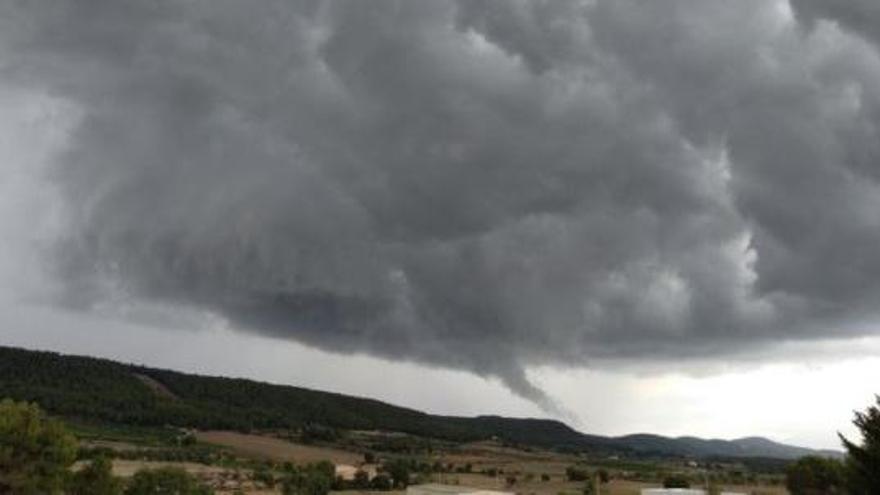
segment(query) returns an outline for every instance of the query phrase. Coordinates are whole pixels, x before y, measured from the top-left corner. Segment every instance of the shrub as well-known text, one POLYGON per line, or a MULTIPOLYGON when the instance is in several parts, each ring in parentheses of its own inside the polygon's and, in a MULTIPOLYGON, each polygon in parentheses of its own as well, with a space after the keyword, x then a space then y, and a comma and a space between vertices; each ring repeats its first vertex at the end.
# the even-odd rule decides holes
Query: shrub
POLYGON ((266 464, 261 464, 254 469, 253 476, 253 480, 266 486, 270 488, 274 487, 275 483, 275 477, 270 468, 266 464))
POLYGON ((585 469, 573 466, 566 467, 566 477, 568 481, 585 481, 589 479, 589 472, 585 469))
MULTIPOLYGON (((792 495, 834 494, 840 492, 844 484, 844 473, 842 463, 837 460, 815 456, 808 456, 800 459, 786 468, 786 486, 792 495)), ((872 493, 855 491, 854 493, 872 493)))
POLYGON ((582 495, 595 495, 596 492, 595 487, 592 481, 587 481, 583 486, 581 491, 582 495))
POLYGON ((72 475, 70 479, 67 491, 67 495, 117 495, 122 493, 123 484, 121 479, 112 475, 112 462, 105 457, 97 457, 91 463, 72 475))
POLYGON ((405 488, 409 483, 410 463, 402 459, 397 459, 390 462, 386 463, 384 467, 390 478, 395 488, 405 488))
POLYGON ((880 395, 876 399, 877 405, 869 407, 864 413, 857 412, 853 422, 860 432, 863 440, 860 445, 850 441, 841 436, 842 441, 847 451, 846 472, 846 483, 851 493, 880 493, 880 395))
POLYGON ((690 484, 689 480, 685 477, 680 475, 670 475, 665 477, 663 481, 663 488, 689 488, 690 484))
POLYGON ((77 447, 75 438, 69 434, 61 423, 46 417, 37 405, 3 400, 0 404, 0 493, 12 493, 20 495, 39 494, 55 494, 61 491, 69 468, 75 460, 77 447))
POLYGON ((131 479, 125 491, 125 495, 213 495, 213 490, 197 481, 194 477, 182 469, 174 467, 161 467, 163 468, 139 470, 131 479))
POLYGON ((387 491, 392 489, 392 481, 387 475, 383 474, 379 474, 373 478, 370 482, 370 488, 374 490, 387 491))
POLYGON ((334 484, 336 479, 335 474, 335 468, 333 464, 327 461, 322 461, 299 468, 292 466, 287 466, 287 473, 282 480, 282 493, 285 495, 326 495, 330 491, 334 484))
POLYGON ((355 474, 353 481, 353 487, 359 489, 365 489, 369 488, 370 484, 369 474, 362 469, 358 469, 355 474))

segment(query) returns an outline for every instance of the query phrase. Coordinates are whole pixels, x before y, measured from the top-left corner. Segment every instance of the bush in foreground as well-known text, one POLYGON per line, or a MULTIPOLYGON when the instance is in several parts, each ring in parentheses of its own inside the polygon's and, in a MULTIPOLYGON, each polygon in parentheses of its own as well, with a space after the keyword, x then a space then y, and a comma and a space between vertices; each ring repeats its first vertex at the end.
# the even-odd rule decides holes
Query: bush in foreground
POLYGON ((46 417, 35 404, 17 403, 10 400, 3 400, 0 404, 0 493, 11 493, 19 495, 41 494, 55 494, 61 492, 70 468, 75 459, 77 445, 75 438, 69 434, 61 423, 46 417))
POLYGON ((870 407, 863 413, 857 412, 853 422, 861 433, 862 439, 861 444, 857 444, 841 436, 842 441, 848 455, 846 464, 847 486, 852 494, 873 494, 880 493, 880 408, 880 395, 876 399, 876 405, 870 407))

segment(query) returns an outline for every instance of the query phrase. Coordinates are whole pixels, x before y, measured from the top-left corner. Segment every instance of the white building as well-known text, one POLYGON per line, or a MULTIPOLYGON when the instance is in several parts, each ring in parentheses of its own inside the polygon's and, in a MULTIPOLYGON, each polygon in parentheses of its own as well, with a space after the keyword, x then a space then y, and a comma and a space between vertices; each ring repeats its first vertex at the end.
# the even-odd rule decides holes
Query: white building
POLYGON ((410 485, 406 491, 407 495, 515 495, 511 492, 505 492, 455 485, 431 484, 423 484, 421 485, 410 485))

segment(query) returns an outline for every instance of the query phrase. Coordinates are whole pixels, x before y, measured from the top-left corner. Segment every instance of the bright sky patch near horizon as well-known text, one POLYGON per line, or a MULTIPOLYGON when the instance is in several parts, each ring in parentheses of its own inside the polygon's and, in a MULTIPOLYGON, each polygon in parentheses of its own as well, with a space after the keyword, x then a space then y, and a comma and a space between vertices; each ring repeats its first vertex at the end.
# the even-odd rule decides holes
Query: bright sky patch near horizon
POLYGON ((233 2, 202 4, 169 0, 147 5, 108 3, 7 4, 0 8, 0 273, 0 344, 79 353, 203 373, 233 375, 368 396, 437 413, 562 417, 587 432, 613 435, 637 432, 730 438, 754 434, 813 447, 837 448, 836 431, 851 434, 851 412, 871 402, 880 365, 880 14, 870 1, 832 4, 812 0, 724 2, 377 2, 372 10, 339 1, 293 6, 281 1, 243 11, 233 2))

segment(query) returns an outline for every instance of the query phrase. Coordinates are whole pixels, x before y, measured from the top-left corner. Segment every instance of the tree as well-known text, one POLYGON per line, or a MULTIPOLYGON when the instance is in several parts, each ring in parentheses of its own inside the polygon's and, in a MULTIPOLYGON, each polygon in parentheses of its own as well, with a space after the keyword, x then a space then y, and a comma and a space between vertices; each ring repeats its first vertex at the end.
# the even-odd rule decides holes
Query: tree
POLYGON ((75 438, 69 434, 61 423, 46 417, 36 404, 16 403, 10 400, 3 400, 0 404, 0 494, 13 493, 18 495, 59 493, 63 487, 69 468, 75 460, 77 446, 75 438))
POLYGON ((585 481, 589 479, 589 472, 585 469, 573 466, 566 467, 566 477, 568 481, 585 481))
POLYGON ((275 486, 275 477, 269 465, 264 464, 260 464, 254 471, 252 476, 254 481, 260 483, 266 487, 271 488, 275 486))
POLYGON ((122 493, 122 480, 112 475, 112 462, 105 457, 101 456, 95 459, 88 465, 71 476, 67 492, 68 495, 118 495, 122 493))
POLYGON ((786 486, 792 495, 826 495, 843 493, 844 477, 843 465, 838 460, 814 456, 806 456, 787 467, 786 472, 786 486))
POLYGON ((671 475, 664 478, 663 483, 663 488, 689 488, 690 484, 689 480, 683 476, 679 475, 671 475))
POLYGON ((405 488, 409 483, 409 463, 402 459, 395 459, 385 465, 385 470, 390 477, 395 488, 405 488))
POLYGON ((335 468, 333 464, 327 461, 323 461, 298 468, 294 466, 289 466, 286 474, 282 481, 282 493, 285 495, 326 495, 331 489, 335 481, 335 468))
POLYGON ((855 495, 880 493, 880 408, 880 396, 876 396, 876 406, 871 406, 864 412, 856 412, 853 422, 860 432, 862 439, 861 446, 839 435, 847 452, 847 456, 845 468, 846 484, 850 492, 855 495))
POLYGON ((125 495, 213 495, 213 490, 200 483, 192 476, 182 469, 173 467, 163 467, 155 469, 139 470, 131 479, 125 491, 125 495))
POLYGON ((370 487, 370 480, 368 472, 362 469, 358 469, 355 473, 353 481, 353 487, 357 489, 364 490, 370 487))
POLYGON ((392 489, 392 481, 387 475, 383 474, 377 474, 370 482, 370 488, 374 490, 383 491, 387 491, 392 489))
POLYGON ((596 494, 596 490, 594 482, 592 480, 588 480, 583 486, 581 491, 581 495, 594 495, 596 494))

